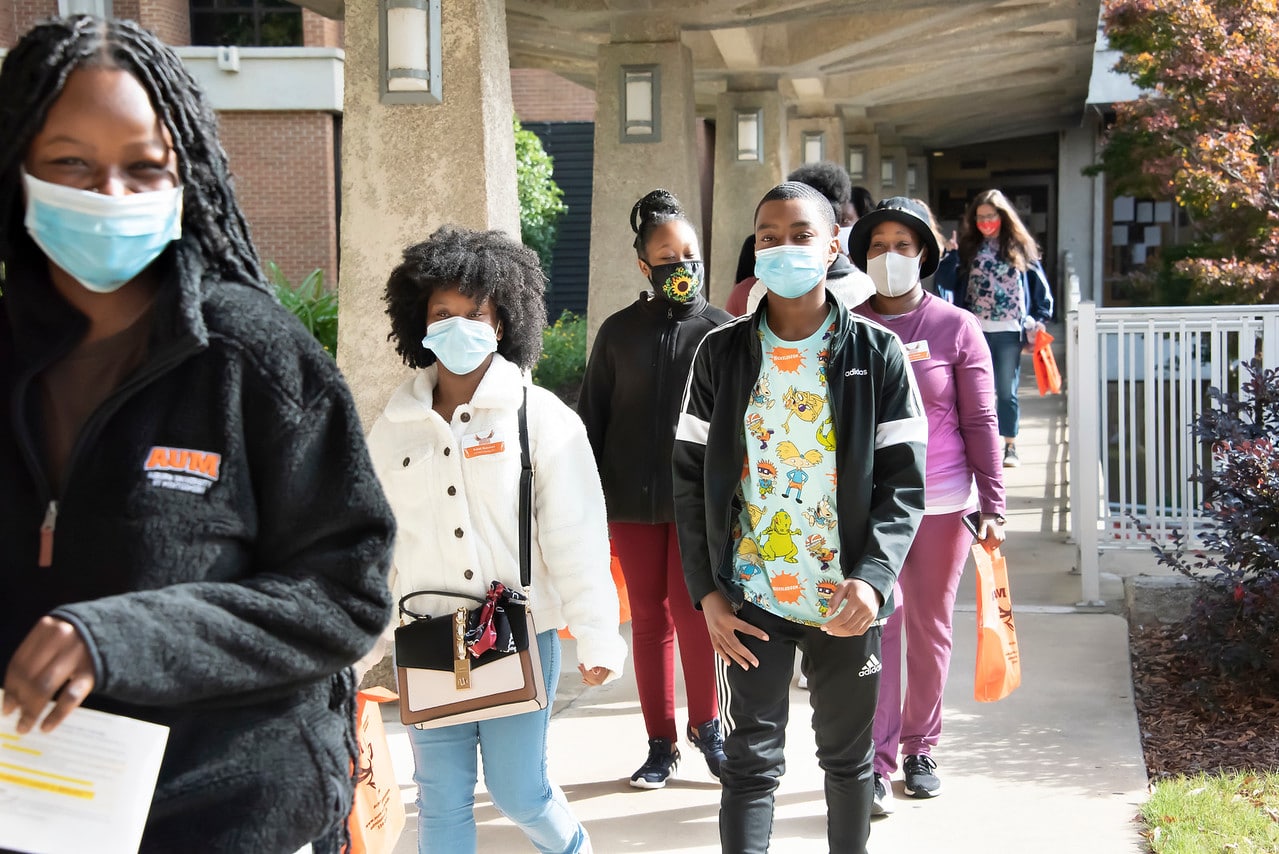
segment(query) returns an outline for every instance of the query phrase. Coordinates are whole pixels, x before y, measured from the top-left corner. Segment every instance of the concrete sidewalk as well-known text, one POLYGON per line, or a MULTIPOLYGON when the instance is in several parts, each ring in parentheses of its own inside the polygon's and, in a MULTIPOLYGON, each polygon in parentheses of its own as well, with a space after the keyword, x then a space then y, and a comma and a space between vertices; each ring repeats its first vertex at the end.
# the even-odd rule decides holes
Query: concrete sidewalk
MULTIPOLYGON (((971 567, 961 583, 955 622, 955 647, 945 701, 945 732, 934 755, 944 787, 941 797, 916 802, 901 793, 900 772, 894 782, 894 815, 873 821, 870 851, 995 852, 1122 854, 1146 851, 1133 818, 1146 793, 1146 778, 1132 696, 1125 621, 1120 615, 1074 606, 1081 597, 1074 550, 1065 536, 1066 450, 1064 397, 1038 398, 1027 359, 1023 372, 1020 468, 1005 470, 1008 498, 1010 583, 1023 662, 1023 684, 1010 698, 991 705, 972 700, 975 637, 974 592, 971 567)), ((646 756, 646 739, 632 673, 604 688, 582 689, 571 642, 565 644, 565 669, 550 732, 550 771, 591 833, 596 852, 718 852, 718 787, 696 750, 684 743, 678 775, 663 790, 645 791, 629 787, 628 777, 646 756)), ((780 786, 771 852, 803 854, 826 851, 822 775, 815 761, 807 692, 794 688, 786 770, 780 786)), ((533 851, 525 836, 495 810, 481 784, 476 808, 481 852, 533 851)), ((417 850, 411 755, 393 706, 384 707, 397 773, 410 817, 396 854, 417 850)), ((1112 605, 1122 599, 1114 579, 1102 593, 1112 605)), ((682 704, 676 714, 682 728, 685 719, 682 704)))

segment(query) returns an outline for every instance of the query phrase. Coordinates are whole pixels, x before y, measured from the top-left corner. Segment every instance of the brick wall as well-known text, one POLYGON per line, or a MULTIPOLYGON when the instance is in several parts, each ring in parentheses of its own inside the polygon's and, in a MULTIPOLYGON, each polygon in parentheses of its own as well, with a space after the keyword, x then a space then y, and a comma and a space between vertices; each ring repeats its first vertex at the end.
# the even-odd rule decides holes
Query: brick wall
POLYGON ((18 33, 15 27, 14 4, 13 0, 0 0, 0 48, 9 49, 16 43, 18 33))
MULTIPOLYGON (((138 5, 138 14, 135 20, 144 27, 152 31, 166 44, 178 46, 191 44, 189 2, 185 0, 131 0, 138 5)), ((114 10, 120 8, 113 5, 114 10)))
POLYGON ((220 114, 222 144, 227 150, 239 200, 251 227, 253 239, 264 262, 274 261, 295 284, 317 267, 324 268, 327 284, 336 284, 337 253, 336 189, 334 163, 334 120, 330 114, 313 112, 233 112, 220 114))
POLYGON ((551 72, 539 69, 511 69, 512 95, 515 111, 521 121, 595 121, 595 91, 569 81, 551 72))
POLYGON ((303 47, 329 47, 338 48, 342 47, 342 22, 326 18, 307 9, 302 9, 303 37, 303 47))
POLYGON ((13 0, 9 6, 11 10, 12 31, 13 35, 8 45, 10 46, 35 25, 49 18, 57 16, 58 12, 57 0, 13 0))

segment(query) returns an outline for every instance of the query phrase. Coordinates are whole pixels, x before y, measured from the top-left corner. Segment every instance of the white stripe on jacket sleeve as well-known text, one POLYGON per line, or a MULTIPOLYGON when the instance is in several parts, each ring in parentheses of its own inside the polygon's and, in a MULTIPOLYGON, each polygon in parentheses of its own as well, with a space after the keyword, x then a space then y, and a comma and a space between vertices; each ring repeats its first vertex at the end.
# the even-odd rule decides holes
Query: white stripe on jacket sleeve
POLYGON ((707 444, 709 433, 709 422, 698 418, 687 412, 682 412, 678 422, 676 440, 692 442, 703 446, 707 444))
POLYGON ((926 444, 928 437, 928 421, 923 415, 904 419, 879 423, 876 430, 875 446, 876 450, 895 444, 910 443, 926 444))

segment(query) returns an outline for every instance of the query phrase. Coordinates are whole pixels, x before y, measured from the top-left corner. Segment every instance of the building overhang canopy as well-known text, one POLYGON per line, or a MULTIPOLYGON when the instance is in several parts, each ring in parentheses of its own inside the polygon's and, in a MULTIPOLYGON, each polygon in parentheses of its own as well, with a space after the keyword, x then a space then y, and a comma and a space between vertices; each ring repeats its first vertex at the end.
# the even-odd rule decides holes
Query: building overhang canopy
MULTIPOLYGON (((506 0, 511 66, 546 69, 593 89, 596 84, 598 48, 609 43, 681 39, 693 56, 698 114, 714 116, 717 95, 729 89, 776 87, 800 116, 839 115, 852 128, 930 149, 1079 126, 1088 95, 1098 26, 1099 0, 698 0, 506 0)), ((305 0, 300 4, 333 18, 341 15, 341 0, 305 0)))

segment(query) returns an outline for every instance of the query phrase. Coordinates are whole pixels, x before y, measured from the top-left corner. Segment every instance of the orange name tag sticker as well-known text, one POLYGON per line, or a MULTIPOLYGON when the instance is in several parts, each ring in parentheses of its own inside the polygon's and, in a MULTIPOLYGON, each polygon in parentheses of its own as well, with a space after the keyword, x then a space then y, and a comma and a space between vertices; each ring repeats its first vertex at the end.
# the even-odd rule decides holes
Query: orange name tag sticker
POLYGON ((917 361, 926 360, 931 357, 927 340, 921 340, 905 344, 905 349, 907 353, 909 361, 917 361))
POLYGON ((467 459, 502 453, 505 449, 505 445, 495 429, 482 433, 468 434, 463 441, 463 454, 467 459))

